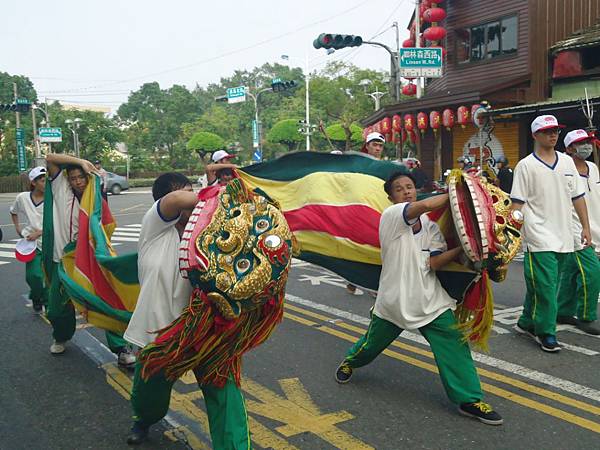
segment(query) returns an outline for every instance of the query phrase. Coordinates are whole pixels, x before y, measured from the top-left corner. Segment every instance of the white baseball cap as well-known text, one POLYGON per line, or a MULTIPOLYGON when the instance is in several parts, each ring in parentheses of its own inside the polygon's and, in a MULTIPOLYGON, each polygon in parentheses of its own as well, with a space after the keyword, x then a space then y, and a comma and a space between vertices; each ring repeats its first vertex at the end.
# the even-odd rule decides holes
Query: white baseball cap
POLYGON ((40 176, 46 174, 46 168, 42 166, 39 166, 32 168, 28 175, 31 182, 32 181, 33 181, 40 176))
POLYGON ((534 134, 539 131, 542 131, 547 129, 560 128, 564 128, 564 125, 560 125, 557 120, 555 116, 551 115, 542 115, 535 118, 531 125, 531 132, 534 134))
POLYGON ((213 163, 214 162, 216 162, 220 161, 225 158, 234 158, 235 156, 228 153, 227 151, 223 150, 219 150, 215 152, 214 152, 212 156, 213 163))
POLYGON ((581 129, 577 129, 572 131, 571 131, 566 135, 564 139, 564 144, 566 148, 575 143, 593 138, 585 130, 581 129))
POLYGON ((378 140, 382 142, 385 143, 385 138, 381 133, 375 132, 371 132, 373 133, 368 134, 366 140, 367 145, 370 141, 378 140))

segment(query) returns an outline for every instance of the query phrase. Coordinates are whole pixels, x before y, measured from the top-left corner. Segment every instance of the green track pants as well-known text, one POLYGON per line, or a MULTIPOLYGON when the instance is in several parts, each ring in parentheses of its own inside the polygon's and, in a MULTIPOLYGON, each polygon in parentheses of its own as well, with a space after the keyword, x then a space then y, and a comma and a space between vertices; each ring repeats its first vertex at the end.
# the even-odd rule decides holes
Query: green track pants
MULTIPOLYGON (((206 406, 213 448, 217 450, 236 450, 251 449, 251 444, 243 395, 231 377, 223 388, 212 386, 201 386, 206 406)), ((144 425, 149 426, 161 420, 168 412, 173 382, 166 379, 162 373, 144 381, 141 376, 141 363, 136 363, 135 373, 131 395, 131 402, 135 421, 144 425)))
POLYGON ((592 246, 568 255, 562 270, 558 295, 558 316, 577 316, 578 319, 584 321, 595 321, 597 318, 597 312, 598 298, 600 291, 600 262, 592 246))
POLYGON ((518 321, 520 327, 532 332, 537 336, 556 335, 556 319, 558 311, 558 304, 557 299, 560 275, 566 262, 571 255, 570 253, 543 252, 525 252, 524 257, 524 273, 527 290, 522 314, 518 321))
MULTIPOLYGON (((75 333, 76 325, 76 316, 74 307, 64 287, 60 281, 58 273, 58 263, 52 262, 52 270, 51 281, 48 292, 48 302, 47 317, 53 328, 53 338, 58 342, 65 342, 71 339, 75 333)), ((105 331, 106 338, 109 348, 113 353, 117 353, 127 345, 127 343, 122 336, 113 332, 105 331)))
MULTIPOLYGON (((456 328, 456 320, 452 311, 447 310, 432 322, 418 329, 419 331, 429 343, 433 352, 443 386, 450 400, 456 404, 469 403, 480 401, 483 397, 479 378, 473 362, 468 344, 463 341, 461 332, 456 328)), ((402 333, 403 329, 384 319, 372 314, 370 324, 366 334, 353 345, 348 352, 345 361, 353 368, 361 367, 370 363, 382 352, 402 333)))
POLYGON ((42 254, 40 250, 36 250, 36 257, 31 261, 26 263, 26 281, 30 289, 29 297, 35 305, 47 305, 48 299, 48 293, 44 283, 44 278, 42 270, 42 254))

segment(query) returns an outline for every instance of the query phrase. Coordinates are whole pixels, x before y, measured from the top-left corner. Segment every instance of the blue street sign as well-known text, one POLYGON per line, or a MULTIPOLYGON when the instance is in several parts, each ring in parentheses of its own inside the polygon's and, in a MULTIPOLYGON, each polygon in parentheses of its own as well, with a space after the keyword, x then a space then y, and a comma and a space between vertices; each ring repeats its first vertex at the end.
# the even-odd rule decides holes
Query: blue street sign
POLYGON ((262 151, 260 148, 256 148, 253 153, 253 161, 256 162, 261 162, 262 160, 262 151))
POLYGON ((17 156, 18 162, 18 171, 23 172, 27 170, 26 154, 24 138, 25 138, 24 129, 22 128, 17 128, 16 131, 17 156))
POLYGON ((57 127, 40 127, 38 130, 38 134, 40 142, 62 142, 62 132, 61 128, 57 127))
POLYGON ((433 47, 426 47, 424 48, 401 48, 399 55, 400 76, 409 78, 416 77, 426 77, 431 78, 443 76, 443 56, 441 48, 433 47))
POLYGON ((256 120, 253 120, 252 123, 253 142, 253 146, 254 148, 258 148, 259 146, 259 141, 258 128, 256 120))

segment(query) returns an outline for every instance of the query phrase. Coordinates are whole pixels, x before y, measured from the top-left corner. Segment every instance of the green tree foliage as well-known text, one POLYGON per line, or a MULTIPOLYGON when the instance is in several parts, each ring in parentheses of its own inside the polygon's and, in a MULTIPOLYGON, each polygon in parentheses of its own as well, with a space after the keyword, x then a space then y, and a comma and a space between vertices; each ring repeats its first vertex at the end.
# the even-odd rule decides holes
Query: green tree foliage
POLYGON ((288 151, 291 151, 297 148, 299 143, 306 139, 298 131, 298 123, 299 119, 286 119, 280 121, 273 125, 273 126, 267 135, 267 140, 272 143, 277 143, 286 146, 288 151))
POLYGON ((225 145, 225 141, 218 135, 214 133, 203 131, 197 131, 190 139, 187 144, 187 148, 190 150, 197 151, 210 152, 215 151, 219 149, 223 149, 225 145))
POLYGON ((350 125, 349 129, 345 127, 340 123, 334 123, 326 128, 325 132, 329 138, 333 141, 344 142, 345 144, 348 140, 354 144, 362 142, 363 138, 362 133, 363 129, 359 125, 355 124, 350 125), (350 132, 348 136, 348 131, 350 132))

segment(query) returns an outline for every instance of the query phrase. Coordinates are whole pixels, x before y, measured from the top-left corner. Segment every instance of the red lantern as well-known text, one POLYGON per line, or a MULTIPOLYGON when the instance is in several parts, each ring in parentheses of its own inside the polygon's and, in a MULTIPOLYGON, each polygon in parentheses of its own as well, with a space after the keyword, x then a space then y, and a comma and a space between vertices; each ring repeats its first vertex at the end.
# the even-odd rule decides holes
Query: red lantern
POLYGON ((416 95, 416 90, 417 92, 416 85, 412 83, 409 83, 402 87, 402 94, 408 96, 412 96, 416 95))
POLYGON ((422 0, 421 3, 423 5, 427 7, 427 8, 431 7, 432 3, 436 3, 434 1, 430 0, 422 0))
POLYGON ((457 110, 457 121, 461 126, 461 128, 466 128, 466 126, 469 122, 470 118, 470 113, 469 109, 465 106, 460 106, 457 110))
POLYGON ((426 10, 423 14, 423 18, 426 22, 435 23, 443 21, 446 17, 446 13, 444 9, 435 7, 434 8, 430 8, 426 10))
POLYGON ((381 120, 381 128, 380 132, 385 135, 391 133, 392 129, 392 119, 388 117, 387 117, 381 120))
POLYGON ((394 132, 398 132, 401 130, 402 126, 402 120, 401 116, 396 114, 392 118, 392 129, 394 132))
POLYGON ((443 111, 442 116, 442 122, 444 127, 449 131, 454 126, 455 120, 455 115, 453 111, 453 110, 448 108, 443 111))
POLYGON ((393 133, 391 131, 388 133, 384 134, 386 144, 393 141, 393 133))
POLYGON ((410 48, 414 47, 414 41, 411 39, 407 39, 403 41, 402 46, 402 47, 406 48, 410 48))
POLYGON ((439 112, 437 111, 431 111, 429 117, 429 119, 430 125, 434 132, 435 134, 441 125, 441 116, 439 112))
POLYGON ((427 114, 423 112, 419 112, 417 116, 417 126, 421 133, 422 134, 424 134, 428 126, 428 116, 427 114))
POLYGON ((369 126, 363 129, 363 140, 366 141, 367 136, 373 131, 373 127, 371 126, 369 126))
POLYGON ((380 122, 376 122, 372 127, 372 131, 380 133, 381 131, 381 126, 380 122))
POLYGON ((404 129, 409 133, 413 131, 414 129, 414 116, 411 114, 406 114, 404 117, 404 129))
POLYGON ((439 45, 432 45, 428 48, 441 48, 442 50, 442 57, 445 58, 447 53, 446 49, 439 45))
POLYGON ((445 28, 438 26, 433 26, 428 28, 427 28, 423 34, 424 37, 429 41, 438 41, 442 40, 446 36, 446 32, 445 28))
POLYGON ((423 20, 425 11, 429 8, 429 5, 428 5, 421 3, 419 7, 419 12, 421 20, 423 20))

